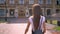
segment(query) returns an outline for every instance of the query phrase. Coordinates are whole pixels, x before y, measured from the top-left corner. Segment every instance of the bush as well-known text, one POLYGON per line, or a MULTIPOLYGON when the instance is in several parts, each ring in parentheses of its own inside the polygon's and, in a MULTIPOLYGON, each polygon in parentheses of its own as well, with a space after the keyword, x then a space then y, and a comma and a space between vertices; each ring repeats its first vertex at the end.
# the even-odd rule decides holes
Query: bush
POLYGON ((60 31, 60 26, 56 27, 54 29, 58 31, 60 31))
POLYGON ((0 20, 0 23, 4 23, 5 21, 4 20, 0 20))
MULTIPOLYGON (((52 20, 52 24, 56 24, 57 26, 57 20, 52 20)), ((50 23, 50 20, 47 20, 47 23, 50 23)))

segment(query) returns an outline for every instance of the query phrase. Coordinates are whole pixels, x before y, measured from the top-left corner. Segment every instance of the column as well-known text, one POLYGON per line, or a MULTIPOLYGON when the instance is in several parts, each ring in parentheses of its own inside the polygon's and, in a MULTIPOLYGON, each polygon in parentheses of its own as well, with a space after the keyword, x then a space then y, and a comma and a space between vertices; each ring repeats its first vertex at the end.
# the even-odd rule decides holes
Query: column
POLYGON ((53 0, 53 9, 52 14, 55 14, 56 12, 56 0, 53 0))
POLYGON ((44 16, 48 15, 46 13, 46 0, 42 1, 44 2, 44 16))
POLYGON ((7 16, 8 18, 10 13, 9 12, 9 8, 7 9, 8 11, 7 16))

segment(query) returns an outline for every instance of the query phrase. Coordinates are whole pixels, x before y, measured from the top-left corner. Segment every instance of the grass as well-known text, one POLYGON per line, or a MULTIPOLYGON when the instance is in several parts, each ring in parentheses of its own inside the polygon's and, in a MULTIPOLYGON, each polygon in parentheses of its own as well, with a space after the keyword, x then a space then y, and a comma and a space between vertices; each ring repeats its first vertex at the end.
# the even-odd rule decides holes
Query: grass
MULTIPOLYGON (((60 31, 60 26, 58 26, 53 29, 59 31, 60 31)), ((52 23, 53 24, 57 24, 57 20, 53 20, 52 23)), ((47 23, 50 23, 50 20, 47 20, 47 23)))
POLYGON ((56 27, 54 29, 58 31, 60 31, 60 26, 56 27))

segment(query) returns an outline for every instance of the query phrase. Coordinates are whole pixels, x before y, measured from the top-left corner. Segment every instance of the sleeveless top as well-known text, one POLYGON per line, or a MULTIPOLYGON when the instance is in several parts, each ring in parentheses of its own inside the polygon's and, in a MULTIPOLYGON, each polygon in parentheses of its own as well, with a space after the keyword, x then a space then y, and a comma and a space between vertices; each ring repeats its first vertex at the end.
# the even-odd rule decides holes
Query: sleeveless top
MULTIPOLYGON (((42 29, 42 32, 44 31, 43 24, 45 22, 45 17, 44 16, 41 16, 41 18, 40 17, 41 29, 42 29), (41 21, 41 19, 43 20, 41 21), (42 23, 41 22, 42 22, 42 23)), ((33 16, 31 16, 29 17, 29 21, 32 26, 32 29, 34 31, 34 25, 33 25, 33 20, 32 20, 33 16)), ((40 25, 40 24, 39 24, 40 25)))

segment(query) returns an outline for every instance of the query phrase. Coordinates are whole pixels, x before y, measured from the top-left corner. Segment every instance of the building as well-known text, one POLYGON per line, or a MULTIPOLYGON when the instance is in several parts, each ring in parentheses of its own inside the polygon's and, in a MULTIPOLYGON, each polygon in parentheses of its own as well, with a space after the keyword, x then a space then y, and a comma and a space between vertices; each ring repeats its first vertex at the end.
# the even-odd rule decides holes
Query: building
POLYGON ((60 0, 0 0, 0 17, 20 17, 18 18, 23 17, 30 17, 28 16, 32 15, 32 11, 31 8, 32 10, 32 5, 36 3, 40 4, 43 14, 44 15, 46 16, 51 15, 55 13, 60 13, 60 0), (6 12, 6 10, 7 10, 7 11, 6 12))

